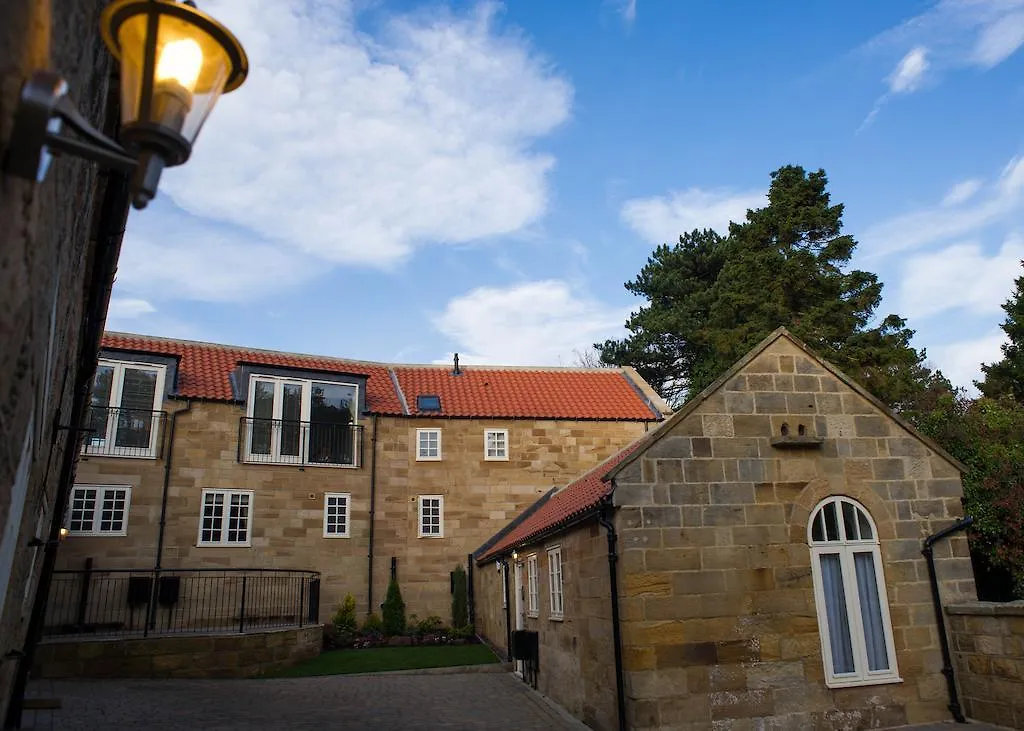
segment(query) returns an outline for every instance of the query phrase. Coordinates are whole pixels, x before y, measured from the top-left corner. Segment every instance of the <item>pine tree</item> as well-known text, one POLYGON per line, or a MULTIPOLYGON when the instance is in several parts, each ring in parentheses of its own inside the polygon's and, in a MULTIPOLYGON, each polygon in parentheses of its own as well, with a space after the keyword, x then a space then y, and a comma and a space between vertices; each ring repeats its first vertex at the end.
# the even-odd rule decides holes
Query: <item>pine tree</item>
POLYGON ((1003 306, 1007 316, 1001 327, 1010 340, 1002 346, 1003 359, 991 365, 981 365, 985 380, 975 383, 985 396, 992 398, 1007 396, 1011 397, 1020 404, 1024 404, 1024 276, 1016 278, 1014 291, 1003 306))

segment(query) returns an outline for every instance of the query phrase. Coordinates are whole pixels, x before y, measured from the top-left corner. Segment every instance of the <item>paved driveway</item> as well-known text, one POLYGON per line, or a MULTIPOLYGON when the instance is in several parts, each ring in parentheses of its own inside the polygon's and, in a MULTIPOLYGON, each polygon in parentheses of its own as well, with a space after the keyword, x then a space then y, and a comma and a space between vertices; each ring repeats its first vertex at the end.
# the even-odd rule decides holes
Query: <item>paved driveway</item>
POLYGON ((30 690, 30 696, 59 698, 63 707, 54 711, 26 711, 25 729, 68 731, 99 729, 162 731, 168 729, 202 729, 212 731, 244 731, 351 728, 369 731, 477 729, 489 731, 567 731, 587 728, 553 709, 544 699, 510 673, 338 676, 290 679, 246 680, 198 680, 42 681, 30 690))

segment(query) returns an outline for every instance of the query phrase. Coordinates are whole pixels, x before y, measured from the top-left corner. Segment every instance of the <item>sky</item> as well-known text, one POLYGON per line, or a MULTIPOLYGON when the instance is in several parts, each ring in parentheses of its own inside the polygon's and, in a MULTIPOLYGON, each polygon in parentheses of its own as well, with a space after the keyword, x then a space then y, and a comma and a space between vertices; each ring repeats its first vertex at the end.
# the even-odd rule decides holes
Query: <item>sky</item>
POLYGON ((845 204, 844 225, 859 243, 852 265, 877 273, 886 286, 877 317, 899 313, 916 332, 914 344, 957 385, 970 386, 982 363, 999 359, 1004 311, 1024 249, 1024 0, 865 0, 841 3, 692 0, 536 0, 421 2, 409 0, 206 0, 200 7, 229 26, 248 51, 251 72, 244 86, 221 99, 201 132, 189 163, 165 172, 156 201, 129 216, 107 329, 359 359, 418 363, 447 362, 456 351, 464 364, 574 365, 595 341, 625 336, 625 318, 643 303, 624 289, 656 246, 700 226, 721 231, 765 200, 771 171, 789 163, 827 171, 832 199, 845 204))

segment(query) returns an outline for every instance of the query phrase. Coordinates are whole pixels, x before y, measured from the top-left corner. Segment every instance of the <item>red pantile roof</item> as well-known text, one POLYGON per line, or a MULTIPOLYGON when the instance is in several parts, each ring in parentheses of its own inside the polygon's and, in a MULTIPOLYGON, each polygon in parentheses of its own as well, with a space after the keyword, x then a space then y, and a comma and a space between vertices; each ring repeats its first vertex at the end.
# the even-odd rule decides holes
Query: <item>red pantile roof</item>
POLYGON ((174 356, 179 359, 176 394, 183 397, 227 401, 234 400, 230 375, 241 362, 367 376, 367 410, 379 414, 451 417, 584 419, 653 421, 662 419, 661 403, 653 403, 642 393, 650 387, 629 370, 616 369, 463 367, 461 375, 453 375, 449 366, 409 366, 285 353, 223 345, 118 333, 105 333, 102 348, 174 356), (417 395, 439 395, 442 411, 422 414, 416 411, 417 395))
POLYGON ((486 561, 505 553, 516 547, 529 544, 531 540, 550 530, 567 524, 596 506, 600 500, 609 494, 612 486, 610 482, 605 482, 604 478, 613 468, 630 455, 646 441, 646 435, 630 445, 550 497, 534 512, 476 559, 481 562, 486 561))

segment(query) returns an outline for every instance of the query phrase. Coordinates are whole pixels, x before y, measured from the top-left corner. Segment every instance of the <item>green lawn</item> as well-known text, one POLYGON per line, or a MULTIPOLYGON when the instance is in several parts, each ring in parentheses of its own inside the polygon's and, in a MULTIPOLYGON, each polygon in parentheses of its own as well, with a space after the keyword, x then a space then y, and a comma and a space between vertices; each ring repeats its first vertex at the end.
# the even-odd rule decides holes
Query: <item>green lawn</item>
POLYGON ((275 673, 275 677, 296 677, 375 672, 496 663, 498 659, 485 644, 467 644, 462 645, 413 646, 407 647, 387 647, 351 650, 338 650, 325 652, 312 660, 291 668, 275 673))

